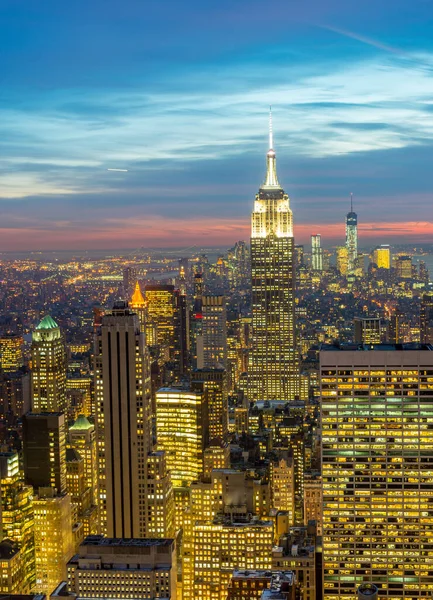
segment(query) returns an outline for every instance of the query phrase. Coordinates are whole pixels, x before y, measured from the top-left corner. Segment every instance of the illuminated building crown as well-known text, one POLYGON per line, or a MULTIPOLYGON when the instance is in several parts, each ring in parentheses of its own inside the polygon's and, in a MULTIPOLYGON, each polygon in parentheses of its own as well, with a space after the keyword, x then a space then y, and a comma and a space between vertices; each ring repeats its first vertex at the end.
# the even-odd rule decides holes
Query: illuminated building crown
POLYGON ((130 304, 132 308, 145 308, 146 304, 140 288, 139 282, 137 281, 136 283, 134 292, 131 299, 131 303, 130 304))

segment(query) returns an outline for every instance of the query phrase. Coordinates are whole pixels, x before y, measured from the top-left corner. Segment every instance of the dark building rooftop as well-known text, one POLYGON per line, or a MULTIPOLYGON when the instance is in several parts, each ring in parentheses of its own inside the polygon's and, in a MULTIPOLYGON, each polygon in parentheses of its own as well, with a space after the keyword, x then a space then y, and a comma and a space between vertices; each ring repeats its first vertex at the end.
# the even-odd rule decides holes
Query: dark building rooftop
POLYGON ((341 344, 337 343, 333 344, 322 344, 320 347, 320 351, 324 352, 331 351, 402 351, 433 351, 433 345, 424 343, 410 342, 412 343, 395 344, 389 343, 373 344, 375 345, 365 344, 349 343, 341 344))

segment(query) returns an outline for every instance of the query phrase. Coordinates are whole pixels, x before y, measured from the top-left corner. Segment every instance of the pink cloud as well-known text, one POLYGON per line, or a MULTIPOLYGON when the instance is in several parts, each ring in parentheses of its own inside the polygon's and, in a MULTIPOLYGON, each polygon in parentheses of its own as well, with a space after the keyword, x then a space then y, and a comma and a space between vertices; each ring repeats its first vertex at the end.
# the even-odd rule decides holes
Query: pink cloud
MULTIPOLYGON (((133 218, 102 220, 93 229, 76 227, 73 223, 57 222, 54 228, 27 227, 17 228, 0 228, 0 251, 62 250, 131 248, 136 247, 177 247, 195 245, 229 245, 240 239, 248 240, 250 233, 249 219, 208 218, 204 219, 169 219, 153 217, 147 219, 137 219, 133 218)), ((414 222, 364 223, 359 224, 360 244, 383 242, 411 242, 433 240, 433 222, 414 222)), ((311 233, 321 233, 324 245, 343 243, 345 235, 344 222, 335 223, 303 223, 295 225, 295 238, 297 243, 309 245, 311 233)))

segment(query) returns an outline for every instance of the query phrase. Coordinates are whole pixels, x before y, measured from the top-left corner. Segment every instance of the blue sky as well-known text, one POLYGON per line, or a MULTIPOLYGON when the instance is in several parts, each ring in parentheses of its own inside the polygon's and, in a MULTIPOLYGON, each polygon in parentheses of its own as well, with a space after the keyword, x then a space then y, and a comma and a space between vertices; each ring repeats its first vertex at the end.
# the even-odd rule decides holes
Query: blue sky
POLYGON ((307 242, 310 233, 320 232, 325 243, 341 240, 349 193, 354 192, 363 242, 433 241, 432 176, 433 96, 433 4, 432 0, 363 2, 306 0, 265 2, 106 0, 64 2, 24 0, 3 0, 0 4, 0 199, 1 221, 0 250, 96 248, 181 245, 191 242, 221 244, 248 238, 250 214, 255 193, 264 176, 268 106, 272 103, 279 177, 292 201, 297 242, 307 242), (129 169, 127 173, 111 172, 107 168, 129 169))

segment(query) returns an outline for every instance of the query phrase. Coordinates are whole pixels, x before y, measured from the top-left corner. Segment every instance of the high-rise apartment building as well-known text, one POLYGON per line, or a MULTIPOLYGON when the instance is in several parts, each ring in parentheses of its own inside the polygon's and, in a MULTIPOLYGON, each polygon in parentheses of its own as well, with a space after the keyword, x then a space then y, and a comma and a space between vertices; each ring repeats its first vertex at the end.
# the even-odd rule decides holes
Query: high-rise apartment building
POLYGON ((356 599, 356 590, 362 582, 374 582, 379 589, 379 598, 401 598, 414 600, 431 595, 433 588, 430 551, 433 514, 431 510, 431 496, 433 433, 433 354, 431 346, 410 344, 401 346, 382 345, 366 352, 363 346, 358 350, 335 346, 325 347, 320 355, 321 369, 322 427, 324 597, 328 600, 356 599))
POLYGON ((47 314, 36 328, 32 335, 32 412, 66 412, 66 355, 64 339, 59 327, 55 321, 47 314))
POLYGON ((422 343, 433 343, 433 293, 427 293, 422 295, 421 299, 420 316, 420 339, 422 343))
POLYGON ((90 536, 85 539, 78 552, 67 564, 68 578, 68 590, 77 600, 117 598, 127 600, 135 600, 139 598, 145 600, 163 599, 176 600, 176 583, 177 577, 175 544, 173 539, 135 539, 107 538, 100 536, 90 536))
POLYGON ((383 332, 382 331, 381 319, 373 317, 354 318, 354 339, 356 343, 363 344, 381 344, 383 332))
POLYGON ((353 210, 353 196, 351 193, 351 207, 349 212, 346 217, 346 246, 348 254, 348 273, 353 273, 356 269, 357 265, 358 247, 357 217, 357 214, 353 210))
POLYGON ((208 397, 206 393, 193 392, 175 388, 161 388, 156 394, 156 427, 158 448, 165 451, 168 468, 170 470, 173 486, 178 487, 188 485, 193 481, 197 480, 203 471, 203 454, 208 442, 209 429, 208 422, 208 397))
POLYGON ((321 247, 321 234, 315 234, 311 236, 312 256, 312 269, 316 271, 323 271, 323 251, 321 247))
POLYGON ((377 267, 389 270, 391 266, 391 254, 389 245, 382 245, 374 249, 373 254, 373 262, 377 267))
POLYGON ((290 400, 299 394, 299 365, 296 339, 295 310, 295 280, 293 218, 289 203, 289 198, 278 182, 276 167, 276 162, 271 126, 270 131, 270 148, 267 154, 267 172, 265 181, 256 196, 252 216, 251 251, 252 291, 252 315, 253 337, 248 376, 249 380, 248 395, 250 400, 290 400))
POLYGON ((191 391, 207 395, 208 411, 209 440, 213 440, 216 438, 226 439, 228 435, 228 407, 227 384, 227 372, 221 368, 208 368, 206 369, 197 369, 191 372, 191 391))

